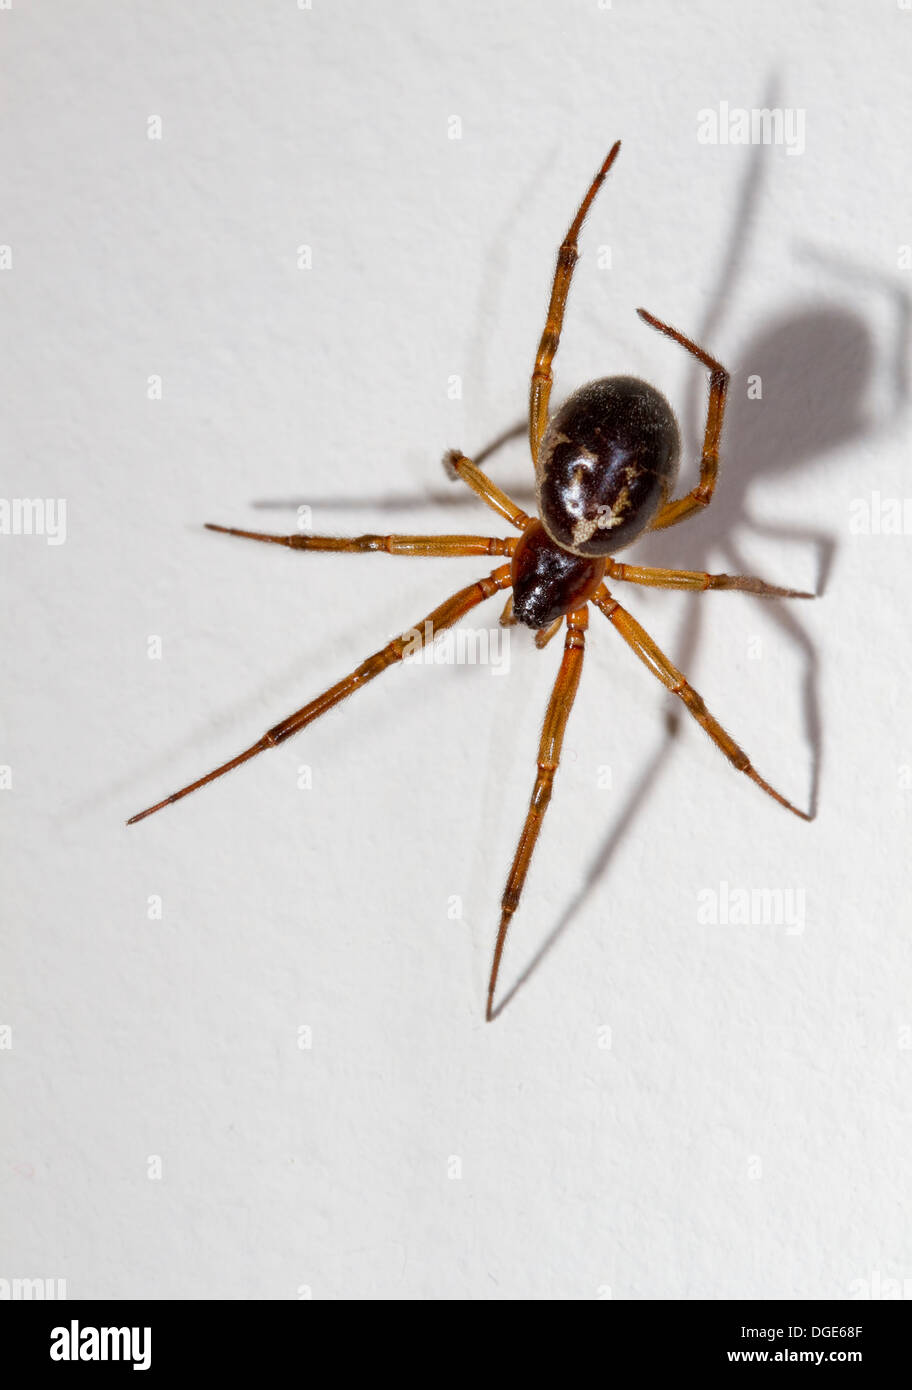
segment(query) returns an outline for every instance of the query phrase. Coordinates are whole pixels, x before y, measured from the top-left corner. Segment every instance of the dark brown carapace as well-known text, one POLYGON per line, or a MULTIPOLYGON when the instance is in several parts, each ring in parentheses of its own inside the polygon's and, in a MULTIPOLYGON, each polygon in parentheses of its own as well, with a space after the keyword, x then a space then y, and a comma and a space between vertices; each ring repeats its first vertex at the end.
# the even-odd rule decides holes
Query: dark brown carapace
POLYGON ((614 554, 648 531, 670 527, 702 510, 711 501, 716 480, 728 375, 723 366, 680 332, 640 309, 644 321, 682 346, 710 371, 709 403, 697 486, 679 498, 672 498, 680 454, 680 437, 674 414, 666 399, 649 383, 626 375, 596 380, 578 390, 549 418, 552 373, 583 220, 621 145, 616 143, 590 186, 558 254, 547 317, 531 379, 529 409, 530 448, 536 475, 539 516, 530 518, 466 456, 455 450, 445 455, 445 467, 518 531, 518 537, 451 535, 275 536, 212 524, 209 529, 300 550, 343 552, 375 551, 404 556, 503 556, 509 561, 450 597, 407 631, 384 646, 329 689, 267 731, 254 745, 194 782, 131 818, 129 824, 148 816, 297 733, 403 657, 416 643, 427 643, 498 591, 511 590, 500 622, 521 623, 536 630, 536 644, 542 648, 565 625, 564 651, 540 737, 535 786, 504 894, 488 987, 486 1018, 495 1017, 494 995, 508 928, 517 907, 551 793, 565 730, 582 669, 590 601, 599 609, 642 662, 680 700, 730 762, 779 803, 803 819, 811 817, 787 801, 756 772, 746 754, 708 711, 702 699, 631 614, 611 595, 605 580, 684 590, 735 589, 769 597, 812 597, 749 577, 630 565, 615 561, 614 554))
POLYGON ((604 559, 575 554, 556 543, 547 532, 541 520, 533 520, 523 533, 514 551, 511 570, 512 598, 512 613, 516 621, 535 629, 546 629, 589 600, 602 582, 606 563, 604 559))

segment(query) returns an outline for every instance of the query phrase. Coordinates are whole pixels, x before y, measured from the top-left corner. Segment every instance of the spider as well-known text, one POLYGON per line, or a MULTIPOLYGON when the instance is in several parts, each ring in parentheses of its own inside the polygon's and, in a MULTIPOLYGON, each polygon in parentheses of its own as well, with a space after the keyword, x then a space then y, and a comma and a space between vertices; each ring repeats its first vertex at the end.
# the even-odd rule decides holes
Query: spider
POLYGON ((623 564, 612 557, 648 530, 666 529, 697 514, 711 502, 719 468, 719 447, 729 375, 723 366, 689 338, 641 308, 636 311, 644 322, 681 345, 710 372, 708 409, 697 485, 688 494, 672 497, 681 449, 676 415, 663 395, 646 381, 630 376, 603 377, 579 388, 549 419, 553 361, 557 350, 583 222, 621 147, 617 140, 590 185, 558 253, 547 316, 530 381, 529 440, 536 479, 538 515, 530 517, 461 451, 451 450, 444 457, 445 469, 517 530, 519 536, 368 534, 350 538, 299 534, 273 535, 207 523, 209 530, 306 551, 383 553, 405 556, 501 556, 507 562, 445 600, 413 628, 390 641, 341 680, 277 724, 245 751, 127 821, 140 821, 294 735, 419 646, 424 646, 498 591, 510 591, 500 623, 527 625, 541 649, 566 626, 563 654, 541 731, 534 789, 503 897, 487 992, 486 1021, 496 1018, 494 1002, 499 970, 510 923, 515 914, 551 795, 565 732, 582 671, 590 602, 595 605, 653 675, 675 694, 731 763, 778 803, 806 821, 812 817, 788 801, 756 772, 749 758, 704 705, 704 701, 633 616, 614 597, 605 580, 679 590, 733 589, 764 596, 809 598, 815 595, 769 584, 752 577, 623 564))

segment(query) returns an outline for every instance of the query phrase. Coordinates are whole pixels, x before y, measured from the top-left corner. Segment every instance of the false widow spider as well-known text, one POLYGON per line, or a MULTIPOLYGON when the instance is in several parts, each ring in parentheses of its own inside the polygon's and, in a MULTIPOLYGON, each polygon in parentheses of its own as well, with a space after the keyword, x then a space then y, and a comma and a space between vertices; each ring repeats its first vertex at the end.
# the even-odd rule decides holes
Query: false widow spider
POLYGON ((377 552, 408 556, 504 556, 509 561, 444 601, 412 629, 391 641, 330 688, 267 731, 253 746, 129 820, 133 824, 291 737, 402 658, 407 648, 424 645, 498 591, 511 590, 500 622, 521 623, 535 630, 536 645, 542 649, 566 623, 565 648, 541 731, 534 790, 506 886, 488 985, 486 1019, 492 1021, 497 978, 509 926, 516 910, 551 794, 567 723, 581 676, 590 602, 600 610, 654 676, 676 695, 732 764, 780 804, 804 820, 812 819, 766 782, 681 673, 607 587, 604 579, 655 587, 686 590, 729 589, 776 597, 814 597, 743 576, 631 565, 614 560, 613 554, 649 530, 664 529, 687 519, 711 503, 719 466, 719 447, 729 375, 722 365, 682 333, 639 308, 639 318, 682 346, 710 371, 709 403, 697 486, 681 497, 671 498, 680 456, 680 436, 674 411, 661 393, 645 381, 625 375, 596 380, 574 392, 549 420, 552 374, 583 221, 621 146, 617 141, 594 178, 559 250, 547 316, 530 383, 529 440, 536 476, 539 516, 529 517, 465 455, 454 449, 443 458, 446 469, 519 532, 519 536, 365 534, 354 538, 266 534, 208 523, 209 530, 308 551, 377 552))

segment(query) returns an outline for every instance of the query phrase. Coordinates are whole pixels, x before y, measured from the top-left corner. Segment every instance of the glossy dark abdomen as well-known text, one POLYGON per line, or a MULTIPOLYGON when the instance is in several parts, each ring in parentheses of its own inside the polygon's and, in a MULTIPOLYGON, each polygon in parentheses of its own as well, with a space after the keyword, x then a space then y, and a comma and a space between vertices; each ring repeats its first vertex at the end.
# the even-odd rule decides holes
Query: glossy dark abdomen
POLYGON ((552 418, 542 440, 536 467, 540 516, 548 533, 559 545, 579 555, 607 556, 628 544, 645 530, 668 495, 676 475, 680 451, 680 438, 675 414, 662 394, 645 381, 634 377, 618 376, 592 382, 575 392, 552 418))

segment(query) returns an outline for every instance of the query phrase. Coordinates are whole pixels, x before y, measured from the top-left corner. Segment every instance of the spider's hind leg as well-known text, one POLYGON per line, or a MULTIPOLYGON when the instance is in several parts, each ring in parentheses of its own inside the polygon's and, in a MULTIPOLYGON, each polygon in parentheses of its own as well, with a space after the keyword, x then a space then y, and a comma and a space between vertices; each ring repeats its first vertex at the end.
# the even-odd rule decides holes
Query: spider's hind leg
POLYGON ((453 480, 462 480, 489 507, 522 532, 531 520, 512 499, 471 460, 456 448, 445 452, 442 460, 445 472, 453 480))
POLYGON ((566 304, 574 269, 578 258, 578 238, 585 218, 620 149, 620 141, 616 141, 592 182, 559 249, 545 325, 539 344, 530 384, 529 413, 529 440, 533 463, 537 463, 539 446, 548 423, 553 361, 560 342, 566 304))
POLYGON ((682 346, 694 357, 710 370, 710 392, 700 466, 699 484, 683 497, 669 501, 661 508, 652 522, 650 529, 664 529, 685 519, 709 504, 712 498, 719 467, 719 449, 729 377, 727 370, 693 341, 669 325, 659 320, 647 311, 641 308, 636 311, 642 320, 682 346))

